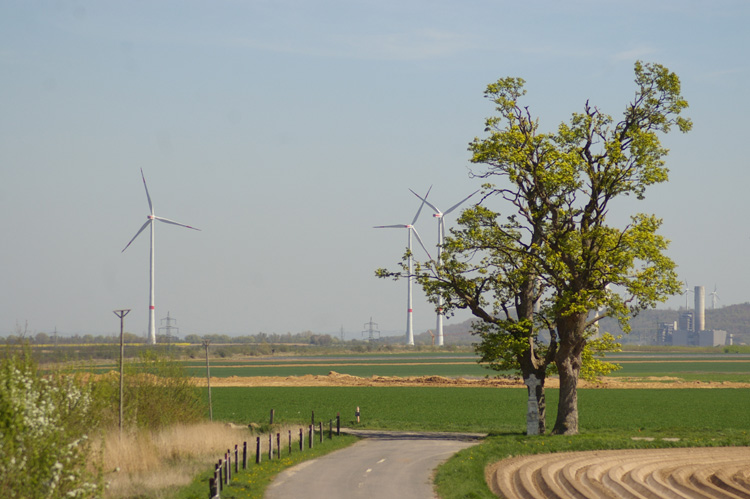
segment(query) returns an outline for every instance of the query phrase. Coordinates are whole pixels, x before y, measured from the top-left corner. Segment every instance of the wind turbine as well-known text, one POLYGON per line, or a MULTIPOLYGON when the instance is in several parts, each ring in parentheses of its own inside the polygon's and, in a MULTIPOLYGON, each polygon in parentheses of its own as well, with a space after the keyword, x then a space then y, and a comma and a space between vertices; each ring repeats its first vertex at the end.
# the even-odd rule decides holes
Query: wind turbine
MULTIPOLYGON (((430 259, 432 259, 421 239, 418 232, 414 226, 421 212, 424 203, 424 199, 412 221, 411 224, 400 224, 380 226, 375 226, 374 228, 407 228, 407 237, 408 261, 409 273, 407 281, 407 317, 406 336, 408 345, 414 345, 413 322, 413 308, 412 291, 414 278, 413 277, 412 235, 413 232, 419 243, 427 254, 430 259)), ((431 187, 425 196, 425 199, 429 194, 431 187)))
POLYGON ((684 281, 685 287, 683 290, 683 293, 686 297, 686 311, 690 310, 689 309, 688 300, 689 293, 694 293, 694 291, 690 289, 686 280, 684 281))
MULTIPOLYGON (((445 224, 444 220, 445 216, 449 214, 474 195, 480 191, 478 190, 474 192, 454 205, 444 212, 442 212, 435 206, 428 201, 417 194, 417 193, 410 189, 411 192, 434 210, 433 217, 438 219, 438 234, 437 257, 437 264, 439 267, 441 260, 441 256, 445 231, 445 224)), ((443 329, 443 298, 439 295, 438 302, 436 327, 438 338, 438 346, 443 346, 444 342, 443 329)))
POLYGON ((715 285, 714 291, 708 294, 711 296, 712 304, 712 309, 715 309, 716 303, 719 299, 718 293, 715 285))
POLYGON ((146 228, 150 226, 150 281, 149 304, 149 341, 152 345, 156 343, 155 326, 154 284, 154 220, 195 230, 199 229, 164 218, 155 216, 153 207, 142 169, 141 173, 150 211, 146 221, 121 252, 124 252, 131 244, 146 228))

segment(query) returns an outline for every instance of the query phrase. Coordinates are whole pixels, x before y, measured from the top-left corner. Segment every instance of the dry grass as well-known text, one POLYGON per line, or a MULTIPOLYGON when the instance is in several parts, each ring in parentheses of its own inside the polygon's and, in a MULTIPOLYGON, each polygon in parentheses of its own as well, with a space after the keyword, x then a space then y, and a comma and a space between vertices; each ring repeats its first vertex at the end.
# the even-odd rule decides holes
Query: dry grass
POLYGON ((242 442, 248 441, 248 453, 255 447, 251 432, 246 427, 232 427, 223 423, 202 423, 191 425, 180 425, 164 429, 157 432, 143 431, 136 433, 124 433, 120 440, 117 428, 105 435, 102 449, 105 477, 109 485, 106 497, 115 498, 146 497, 169 497, 174 488, 188 485, 196 474, 206 470, 237 443, 242 449, 242 442))

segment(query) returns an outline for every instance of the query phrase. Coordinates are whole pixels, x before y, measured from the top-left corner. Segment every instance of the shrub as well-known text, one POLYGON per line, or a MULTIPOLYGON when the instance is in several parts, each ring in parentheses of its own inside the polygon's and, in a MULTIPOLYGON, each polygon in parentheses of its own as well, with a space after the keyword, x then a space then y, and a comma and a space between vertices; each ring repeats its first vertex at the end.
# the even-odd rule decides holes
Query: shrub
POLYGON ((152 351, 144 351, 138 364, 129 364, 125 372, 124 403, 125 421, 140 428, 158 429, 176 423, 186 424, 200 421, 207 411, 200 391, 186 374, 181 364, 167 357, 157 355, 152 351))
POLYGON ((92 454, 91 444, 87 434, 88 428, 95 423, 90 386, 71 376, 56 375, 46 378, 40 377, 27 349, 6 356, 0 360, 0 496, 7 498, 100 497, 104 488, 100 467, 93 471, 89 465, 92 454))

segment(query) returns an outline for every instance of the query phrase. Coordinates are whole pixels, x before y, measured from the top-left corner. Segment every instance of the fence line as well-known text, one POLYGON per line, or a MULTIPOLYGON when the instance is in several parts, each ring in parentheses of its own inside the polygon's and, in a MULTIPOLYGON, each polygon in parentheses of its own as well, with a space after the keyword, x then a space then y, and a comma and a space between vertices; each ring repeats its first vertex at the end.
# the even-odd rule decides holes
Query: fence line
MULTIPOLYGON (((220 499, 222 490, 229 485, 233 477, 238 475, 240 471, 239 444, 234 444, 234 457, 230 448, 215 465, 213 477, 209 477, 209 499, 220 499), (234 462, 234 470, 231 469, 234 462)), ((313 410, 311 421, 314 423, 308 426, 308 445, 312 450, 315 433, 315 418, 313 410)), ((260 465, 262 461, 262 453, 261 438, 259 435, 256 439, 256 464, 260 465)), ((248 467, 247 458, 247 440, 242 443, 242 462, 241 469, 245 471, 248 467)), ((274 460, 273 444, 273 430, 269 433, 268 448, 268 461, 274 460)), ((276 459, 281 459, 281 432, 276 432, 276 459)), ((304 430, 299 428, 299 452, 304 451, 304 430)), ((292 455, 292 431, 288 430, 288 454, 292 455)), ((340 413, 336 414, 336 436, 340 435, 340 413)), ((319 442, 323 443, 323 422, 319 421, 319 442)), ((333 439, 333 420, 329 420, 329 439, 333 439)), ((271 409, 271 422, 275 412, 271 409)))

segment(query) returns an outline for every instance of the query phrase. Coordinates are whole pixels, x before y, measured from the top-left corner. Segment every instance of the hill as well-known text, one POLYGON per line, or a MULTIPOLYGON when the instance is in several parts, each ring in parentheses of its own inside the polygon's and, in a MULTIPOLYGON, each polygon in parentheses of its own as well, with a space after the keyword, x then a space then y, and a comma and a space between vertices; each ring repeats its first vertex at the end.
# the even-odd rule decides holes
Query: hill
MULTIPOLYGON (((673 322, 678 321, 679 315, 686 309, 682 308, 677 310, 673 309, 658 309, 646 310, 631 319, 631 334, 625 335, 617 322, 611 319, 602 320, 602 330, 615 335, 623 335, 621 342, 625 344, 648 345, 654 344, 658 325, 662 322, 673 322)), ((750 344, 750 303, 744 303, 712 309, 706 309, 705 314, 705 329, 724 330, 733 336, 735 344, 750 344)), ((473 318, 460 323, 444 326, 444 344, 449 345, 470 345, 476 342, 477 338, 471 334, 473 318)), ((415 344, 432 344, 431 334, 426 332, 415 335, 415 344)))

